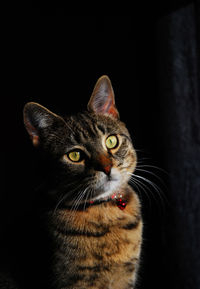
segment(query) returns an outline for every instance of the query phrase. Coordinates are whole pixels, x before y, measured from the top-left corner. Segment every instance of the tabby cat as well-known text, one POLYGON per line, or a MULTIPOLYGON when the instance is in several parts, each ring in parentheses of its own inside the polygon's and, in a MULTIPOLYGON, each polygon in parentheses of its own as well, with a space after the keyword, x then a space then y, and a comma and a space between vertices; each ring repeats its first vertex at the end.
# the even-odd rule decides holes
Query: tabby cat
POLYGON ((66 117, 60 117, 39 104, 32 102, 26 104, 24 108, 24 120, 25 126, 32 140, 34 146, 39 148, 48 160, 49 168, 51 174, 45 187, 46 193, 50 201, 44 214, 50 239, 53 245, 52 255, 51 282, 50 288, 63 289, 123 289, 134 288, 139 264, 142 238, 142 224, 140 203, 137 195, 128 184, 130 177, 136 166, 137 158, 127 129, 124 123, 119 120, 119 114, 115 105, 114 94, 110 80, 107 76, 102 76, 97 82, 90 99, 86 111, 66 117))

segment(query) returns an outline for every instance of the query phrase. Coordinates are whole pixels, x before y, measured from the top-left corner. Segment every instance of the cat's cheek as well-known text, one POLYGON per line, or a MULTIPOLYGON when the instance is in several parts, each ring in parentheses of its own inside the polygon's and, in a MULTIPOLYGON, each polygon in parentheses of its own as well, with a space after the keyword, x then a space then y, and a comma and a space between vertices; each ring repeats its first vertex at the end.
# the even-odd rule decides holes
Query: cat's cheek
POLYGON ((124 161, 123 168, 124 166, 127 170, 127 172, 133 172, 135 170, 137 163, 137 157, 135 152, 134 151, 130 151, 127 155, 124 161))
POLYGON ((106 175, 102 172, 96 172, 95 176, 95 180, 93 185, 94 189, 98 189, 97 190, 101 188, 103 188, 104 185, 106 181, 106 175))

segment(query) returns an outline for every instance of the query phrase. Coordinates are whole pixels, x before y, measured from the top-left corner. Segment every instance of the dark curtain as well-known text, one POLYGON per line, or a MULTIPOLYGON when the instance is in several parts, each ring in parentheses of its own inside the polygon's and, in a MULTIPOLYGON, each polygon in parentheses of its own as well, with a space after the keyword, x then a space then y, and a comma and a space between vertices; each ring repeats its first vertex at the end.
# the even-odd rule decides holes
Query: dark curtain
POLYGON ((164 134, 163 138, 164 162, 169 172, 169 189, 167 193, 170 205, 164 229, 165 239, 165 243, 163 247, 165 270, 165 275, 162 280, 167 283, 168 288, 200 288, 200 242, 200 130, 200 32, 200 2, 195 2, 178 9, 161 18, 158 24, 158 78, 160 111, 162 116, 164 134))
MULTIPOLYGON (((108 8, 108 3, 101 2, 87 8, 84 3, 75 4, 49 4, 37 1, 26 1, 9 4, 3 15, 3 27, 2 43, 4 50, 2 54, 3 66, 1 109, 1 138, 3 166, 5 173, 1 192, 0 213, 0 252, 5 257, 0 259, 1 267, 5 261, 7 267, 20 271, 20 261, 28 252, 29 245, 23 251, 24 232, 30 225, 26 216, 32 201, 31 190, 34 186, 36 175, 35 155, 23 126, 22 114, 23 106, 28 101, 38 102, 57 113, 64 114, 75 112, 85 108, 94 84, 102 74, 108 74, 112 81, 116 96, 116 102, 122 119, 127 125, 132 136, 134 145, 138 151, 139 161, 152 167, 140 167, 151 172, 137 172, 155 183, 159 190, 146 183, 146 192, 140 191, 144 220, 144 238, 141 265, 138 282, 138 288, 199 289, 200 285, 200 71, 200 1, 163 1, 159 4, 152 1, 138 1, 130 6, 120 3, 108 8), (16 251, 21 254, 21 258, 14 260, 16 251), (161 183, 156 177, 162 178, 161 183)), ((37 259, 31 265, 37 267, 37 259)))

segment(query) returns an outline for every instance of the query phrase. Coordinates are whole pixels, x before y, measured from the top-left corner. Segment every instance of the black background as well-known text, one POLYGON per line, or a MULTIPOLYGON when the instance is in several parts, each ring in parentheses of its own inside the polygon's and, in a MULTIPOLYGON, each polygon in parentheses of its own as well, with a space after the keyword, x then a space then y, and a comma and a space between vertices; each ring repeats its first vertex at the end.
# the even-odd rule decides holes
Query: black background
POLYGON ((8 3, 3 12, 2 58, 3 62, 2 77, 3 93, 1 97, 1 139, 4 176, 1 197, 1 219, 2 227, 11 229, 12 220, 19 215, 27 215, 32 198, 28 193, 34 186, 36 164, 35 163, 35 153, 23 125, 23 105, 29 101, 38 102, 58 114, 67 114, 85 109, 95 83, 101 75, 107 74, 112 82, 116 97, 116 103, 122 119, 127 125, 142 164, 162 168, 141 167, 159 176, 165 185, 152 175, 139 171, 138 174, 147 177, 160 188, 159 192, 147 184, 146 193, 141 190, 144 221, 144 238, 141 268, 139 276, 138 288, 200 288, 199 272, 200 266, 199 256, 200 246, 200 216, 199 212, 200 198, 200 186, 199 171, 200 167, 199 150, 199 130, 200 126, 199 113, 199 57, 198 53, 199 43, 199 2, 181 1, 168 1, 158 4, 151 1, 140 1, 129 4, 115 3, 111 8, 106 1, 90 4, 76 2, 72 5, 60 3, 54 4, 37 1, 18 2, 8 3))

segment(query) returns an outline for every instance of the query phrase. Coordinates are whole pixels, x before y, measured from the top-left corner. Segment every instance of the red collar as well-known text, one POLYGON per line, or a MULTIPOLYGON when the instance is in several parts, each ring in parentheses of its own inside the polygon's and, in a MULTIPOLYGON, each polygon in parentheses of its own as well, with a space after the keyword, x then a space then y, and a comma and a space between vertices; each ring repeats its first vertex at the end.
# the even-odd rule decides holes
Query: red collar
POLYGON ((102 203, 111 201, 115 201, 117 206, 118 206, 119 209, 123 210, 125 209, 127 204, 127 200, 122 197, 124 196, 120 193, 115 193, 109 198, 101 199, 88 202, 91 204, 89 205, 97 205, 102 203))

